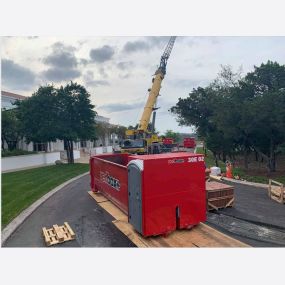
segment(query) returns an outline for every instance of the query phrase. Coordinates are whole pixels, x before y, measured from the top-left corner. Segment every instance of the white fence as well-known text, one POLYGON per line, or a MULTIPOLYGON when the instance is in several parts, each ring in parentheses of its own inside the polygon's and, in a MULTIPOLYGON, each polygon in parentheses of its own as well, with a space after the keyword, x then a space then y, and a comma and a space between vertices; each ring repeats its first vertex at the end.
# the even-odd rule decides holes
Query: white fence
POLYGON ((31 167, 38 166, 55 163, 56 160, 60 160, 60 152, 52 152, 50 153, 41 153, 37 154, 25 155, 6 157, 2 158, 1 162, 2 172, 5 171, 16 170, 18 169, 31 167))
MULTIPOLYGON (((80 151, 78 150, 73 150, 73 153, 74 159, 79 159, 80 157, 80 151)), ((61 159, 63 159, 67 160, 67 152, 65 151, 61 151, 60 154, 61 159)))
POLYGON ((97 147, 89 149, 90 153, 90 155, 93 155, 107 153, 112 153, 113 151, 113 147, 111 146, 107 146, 105 147, 97 147))

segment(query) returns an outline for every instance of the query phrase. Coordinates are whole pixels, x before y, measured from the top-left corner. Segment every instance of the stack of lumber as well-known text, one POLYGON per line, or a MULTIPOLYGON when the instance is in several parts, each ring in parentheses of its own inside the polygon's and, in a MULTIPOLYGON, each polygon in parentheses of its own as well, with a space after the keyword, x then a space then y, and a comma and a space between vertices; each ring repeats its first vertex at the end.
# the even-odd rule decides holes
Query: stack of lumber
POLYGON ((45 228, 47 227, 42 228, 42 230, 46 245, 49 246, 75 239, 75 234, 67 222, 65 222, 63 226, 53 225, 53 227, 49 229, 45 228))
POLYGON ((229 185, 214 181, 206 181, 206 192, 207 206, 207 210, 217 210, 221 208, 223 208, 232 207, 234 202, 234 187, 229 185))
POLYGON ((285 203, 285 191, 284 184, 283 184, 271 179, 269 179, 269 181, 268 194, 270 198, 280 203, 285 203), (275 184, 277 185, 272 185, 275 184))

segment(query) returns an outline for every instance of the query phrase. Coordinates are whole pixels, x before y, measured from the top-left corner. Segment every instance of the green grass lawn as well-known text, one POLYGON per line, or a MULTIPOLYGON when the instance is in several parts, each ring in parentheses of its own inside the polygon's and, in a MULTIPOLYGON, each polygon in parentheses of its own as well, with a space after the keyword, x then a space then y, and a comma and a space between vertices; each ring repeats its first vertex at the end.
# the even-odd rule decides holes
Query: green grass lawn
MULTIPOLYGON (((235 175, 239 175, 241 179, 243 179, 247 181, 262 183, 268 184, 269 180, 269 177, 264 175, 253 175, 247 174, 245 170, 237 167, 236 166, 233 170, 233 174, 235 175)), ((208 168, 215 166, 215 162, 214 157, 211 151, 207 150, 207 156, 205 157, 205 161, 208 168)), ((285 184, 285 175, 275 176, 271 178, 285 184)), ((220 161, 218 163, 220 168, 221 168, 222 173, 226 171, 226 167, 224 162, 220 161)), ((204 148, 197 148, 196 151, 198 153, 204 154, 203 149, 204 148)))
POLYGON ((2 174, 2 228, 4 227, 21 212, 42 196, 57 186, 68 180, 89 170, 89 165, 87 164, 76 163, 68 165, 69 164, 47 166, 38 168, 2 174))
MULTIPOLYGON (((207 150, 207 156, 205 156, 205 162, 207 167, 209 168, 213 166, 215 166, 215 160, 213 155, 211 151, 207 150)), ((219 163, 219 167, 220 167, 222 172, 225 172, 226 168, 225 163, 221 161, 217 162, 219 163)), ((196 149, 196 153, 203 154, 204 154, 203 148, 201 147, 197 147, 196 149)))

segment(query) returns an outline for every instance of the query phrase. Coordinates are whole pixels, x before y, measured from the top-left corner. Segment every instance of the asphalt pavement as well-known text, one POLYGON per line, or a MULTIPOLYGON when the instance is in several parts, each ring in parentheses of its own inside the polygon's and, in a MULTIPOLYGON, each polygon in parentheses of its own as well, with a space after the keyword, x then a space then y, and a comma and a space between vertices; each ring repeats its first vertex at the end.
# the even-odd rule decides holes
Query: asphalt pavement
MULTIPOLYGON (((44 240, 42 234, 42 227, 50 228, 53 224, 63 225, 64 222, 68 222, 76 234, 76 240, 63 243, 54 247, 136 247, 131 241, 112 224, 114 218, 98 205, 94 199, 86 192, 89 191, 89 174, 66 186, 47 200, 28 217, 24 222, 8 239, 2 247, 45 247, 44 240)), ((280 234, 285 233, 285 205, 276 202, 268 198, 266 189, 234 183, 226 182, 226 184, 234 185, 235 201, 234 207, 220 210, 216 213, 208 213, 208 224, 211 226, 227 234, 252 246, 263 247, 280 246, 280 245, 272 243, 273 239, 271 241, 258 237, 260 230, 273 233, 272 237, 277 241, 278 236, 280 241, 280 234)))
POLYGON ((89 175, 87 175, 71 183, 55 194, 46 201, 32 213, 16 231, 8 238, 3 247, 45 247, 44 240, 42 234, 42 227, 50 228, 55 224, 62 225, 67 221, 74 231, 76 235, 76 240, 70 241, 54 246, 55 247, 135 247, 135 245, 122 233, 114 226, 112 222, 114 218, 98 205, 94 199, 86 192, 89 191, 89 175))
POLYGON ((235 201, 233 207, 210 212, 208 214, 207 224, 237 239, 255 247, 285 247, 285 205, 272 200, 268 197, 267 190, 263 188, 225 181, 221 181, 223 183, 234 186, 234 193, 235 201))
POLYGON ((227 208, 222 210, 223 214, 246 220, 258 224, 272 226, 278 228, 285 229, 285 205, 277 202, 269 198, 267 193, 267 189, 258 187, 245 185, 237 183, 232 183, 227 181, 222 183, 234 186, 235 203, 233 208, 227 208))

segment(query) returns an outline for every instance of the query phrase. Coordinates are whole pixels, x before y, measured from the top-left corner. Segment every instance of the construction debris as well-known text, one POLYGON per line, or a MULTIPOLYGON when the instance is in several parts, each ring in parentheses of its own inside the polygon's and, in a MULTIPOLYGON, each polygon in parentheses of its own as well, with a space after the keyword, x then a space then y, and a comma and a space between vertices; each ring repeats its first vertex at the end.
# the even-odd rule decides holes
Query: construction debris
POLYGON ((45 229, 47 228, 45 227, 42 228, 43 234, 45 241, 46 245, 49 246, 68 241, 76 239, 75 238, 75 234, 67 222, 65 222, 63 226, 53 225, 53 227, 49 229, 45 229))

